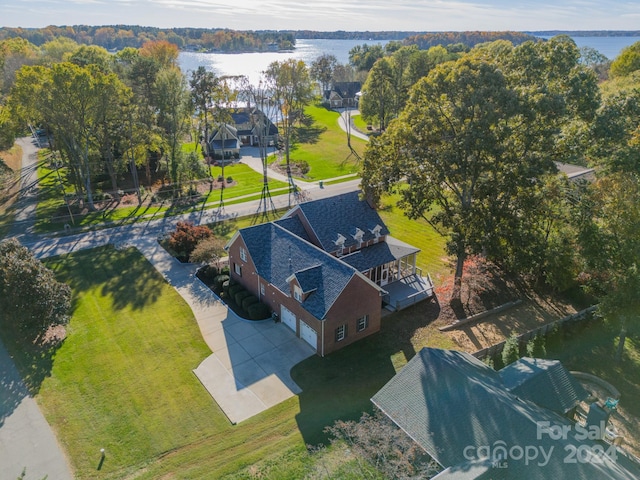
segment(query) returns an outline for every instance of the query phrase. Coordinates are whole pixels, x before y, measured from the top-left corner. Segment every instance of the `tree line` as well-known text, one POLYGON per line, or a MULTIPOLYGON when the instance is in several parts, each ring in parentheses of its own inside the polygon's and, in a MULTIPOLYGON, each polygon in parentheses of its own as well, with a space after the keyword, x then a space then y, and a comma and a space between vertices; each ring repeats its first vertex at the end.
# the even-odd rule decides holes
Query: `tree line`
POLYGON ((111 50, 119 50, 127 47, 138 48, 151 41, 167 41, 182 49, 188 48, 213 50, 223 52, 256 52, 278 49, 292 49, 295 45, 294 33, 273 31, 240 31, 228 29, 188 28, 161 28, 140 26, 118 25, 97 26, 83 25, 73 26, 49 26, 42 28, 0 27, 0 40, 21 38, 37 46, 50 42, 58 38, 67 38, 81 45, 95 45, 111 50))

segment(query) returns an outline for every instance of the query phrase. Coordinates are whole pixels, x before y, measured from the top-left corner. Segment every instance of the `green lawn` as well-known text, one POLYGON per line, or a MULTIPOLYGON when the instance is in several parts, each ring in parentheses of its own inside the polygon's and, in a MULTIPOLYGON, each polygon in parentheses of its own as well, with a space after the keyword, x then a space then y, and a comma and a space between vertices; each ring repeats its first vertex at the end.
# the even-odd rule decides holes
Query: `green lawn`
POLYGON ((352 119, 356 128, 362 132, 365 133, 369 132, 368 131, 367 126, 371 125, 363 119, 361 115, 354 115, 353 114, 352 119))
POLYGON ((446 243, 446 238, 437 233, 432 226, 422 219, 416 220, 410 219, 395 205, 400 196, 396 194, 383 197, 383 206, 379 212, 390 231, 392 236, 421 249, 417 259, 417 264, 423 271, 423 275, 429 273, 436 283, 452 273, 451 265, 445 251, 446 243))
MULTIPOLYGON (((338 125, 338 113, 320 106, 310 106, 305 109, 305 113, 313 118, 313 124, 309 127, 299 128, 299 142, 295 145, 290 154, 292 161, 305 161, 310 165, 310 170, 306 176, 305 180, 314 181, 338 177, 359 172, 360 166, 356 158, 348 148, 346 134, 338 125)), ((351 145, 361 158, 367 142, 355 137, 351 137, 351 145)))

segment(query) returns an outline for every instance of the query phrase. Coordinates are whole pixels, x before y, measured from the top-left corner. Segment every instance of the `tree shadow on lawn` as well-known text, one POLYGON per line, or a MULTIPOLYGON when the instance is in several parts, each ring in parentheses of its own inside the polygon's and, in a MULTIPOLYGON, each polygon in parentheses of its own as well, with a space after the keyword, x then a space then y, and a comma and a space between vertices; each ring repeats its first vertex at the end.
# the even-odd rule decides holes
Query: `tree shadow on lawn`
POLYGON ((302 144, 318 144, 320 137, 327 129, 326 127, 310 126, 304 126, 296 127, 295 132, 296 141, 302 144))
POLYGON ((72 254, 53 258, 46 261, 47 266, 53 270, 61 281, 66 282, 73 290, 72 305, 72 313, 76 308, 79 295, 101 284, 101 295, 110 297, 113 309, 120 310, 129 307, 135 310, 142 309, 158 300, 164 280, 161 276, 136 248, 117 250, 111 245, 94 249, 77 252, 72 254))
POLYGON ((427 326, 438 317, 440 307, 438 303, 426 301, 399 312, 383 317, 381 331, 376 333, 325 357, 314 356, 296 365, 291 371, 292 378, 301 388, 303 392, 299 395, 300 413, 295 417, 299 428, 307 445, 327 444, 328 436, 324 431, 325 427, 330 426, 337 420, 358 420, 364 412, 372 412, 373 406, 369 399, 388 382, 396 373, 393 357, 404 355, 403 364, 417 354, 411 341, 417 329, 427 326))
POLYGON ((6 357, 0 346, 0 427, 4 423, 5 419, 12 414, 26 396, 30 395, 35 396, 39 391, 44 380, 51 375, 55 354, 65 340, 50 335, 16 331, 15 326, 9 325, 4 318, 0 323, 0 337, 10 357, 6 357), (15 364, 18 375, 11 365, 11 361, 15 364))

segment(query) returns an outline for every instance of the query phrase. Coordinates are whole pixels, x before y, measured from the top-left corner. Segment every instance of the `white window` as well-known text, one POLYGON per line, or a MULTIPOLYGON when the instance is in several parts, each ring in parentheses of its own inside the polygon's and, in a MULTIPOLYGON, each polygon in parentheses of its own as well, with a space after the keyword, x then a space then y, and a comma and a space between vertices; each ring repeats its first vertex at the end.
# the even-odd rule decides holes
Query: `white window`
POLYGON ((243 262, 245 262, 247 261, 247 257, 246 250, 242 247, 240 247, 240 257, 243 262))
POLYGON ((368 326, 368 315, 364 315, 364 316, 359 318, 357 322, 357 331, 359 332, 365 330, 368 326))
POLYGON ((240 264, 234 263, 234 271, 238 276, 242 276, 241 269, 241 268, 240 264))
POLYGON ((301 302, 303 301, 302 296, 302 292, 301 288, 296 285, 294 285, 294 297, 297 301, 301 302))
POLYGON ((343 340, 346 336, 346 325, 340 325, 335 331, 335 341, 338 342, 343 340))
POLYGON ((262 282, 260 285, 260 292, 263 297, 265 294, 265 286, 262 282))

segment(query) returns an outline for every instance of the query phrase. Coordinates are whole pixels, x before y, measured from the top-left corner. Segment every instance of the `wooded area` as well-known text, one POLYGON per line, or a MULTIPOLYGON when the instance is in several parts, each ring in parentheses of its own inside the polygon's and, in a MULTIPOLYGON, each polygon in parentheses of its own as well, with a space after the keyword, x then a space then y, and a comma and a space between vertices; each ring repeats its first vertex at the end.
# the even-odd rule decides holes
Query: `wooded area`
POLYGON ((50 26, 42 28, 20 28, 4 27, 0 28, 0 40, 15 38, 22 38, 35 45, 40 46, 58 38, 67 38, 82 45, 95 45, 108 49, 120 50, 127 47, 140 48, 147 42, 156 41, 166 41, 175 45, 180 49, 209 50, 224 52, 246 52, 290 49, 295 46, 295 35, 290 32, 264 31, 239 31, 228 29, 180 28, 163 29, 154 27, 120 25, 102 26, 74 25, 76 26, 50 26))

